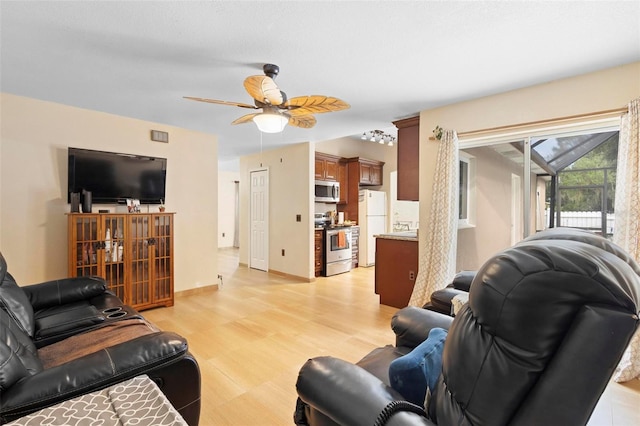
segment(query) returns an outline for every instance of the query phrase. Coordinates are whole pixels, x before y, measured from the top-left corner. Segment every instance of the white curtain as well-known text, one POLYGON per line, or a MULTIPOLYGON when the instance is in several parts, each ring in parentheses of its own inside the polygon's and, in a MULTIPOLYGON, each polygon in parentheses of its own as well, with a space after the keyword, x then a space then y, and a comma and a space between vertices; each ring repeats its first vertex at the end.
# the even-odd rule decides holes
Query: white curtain
MULTIPOLYGON (((629 102, 629 112, 622 117, 619 138, 615 200, 615 220, 614 241, 628 252, 635 260, 640 262, 640 98, 629 102)), ((636 378, 640 378, 640 332, 636 332, 630 344, 616 370, 613 377, 616 382, 623 382, 636 378)))
POLYGON ((451 130, 445 130, 442 135, 437 155, 437 161, 433 185, 431 209, 428 219, 421 214, 421 230, 427 237, 419 241, 421 254, 419 261, 417 279, 409 302, 409 306, 422 306, 429 301, 430 296, 434 291, 445 287, 455 274, 456 258, 457 227, 459 214, 458 210, 459 184, 459 162, 457 134, 451 130), (422 231, 423 226, 426 231, 422 231))
POLYGON ((626 250, 635 260, 640 262, 640 98, 629 103, 629 112, 622 117, 621 121, 618 150, 615 201, 615 223, 614 242, 626 250))

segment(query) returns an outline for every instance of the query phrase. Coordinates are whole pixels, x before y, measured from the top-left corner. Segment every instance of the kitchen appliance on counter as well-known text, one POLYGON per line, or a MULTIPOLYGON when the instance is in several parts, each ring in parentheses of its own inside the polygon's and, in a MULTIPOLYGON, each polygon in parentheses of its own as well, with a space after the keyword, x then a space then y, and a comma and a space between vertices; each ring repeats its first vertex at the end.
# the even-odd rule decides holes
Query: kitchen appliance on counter
POLYGON ((381 191, 365 190, 359 190, 358 222, 360 226, 359 253, 358 266, 371 266, 375 264, 375 247, 376 247, 374 235, 385 234, 386 230, 387 219, 386 214, 386 193, 381 191))
POLYGON ((321 228, 326 228, 330 226, 331 222, 331 217, 328 211, 325 213, 315 213, 314 218, 314 226, 316 229, 321 228))
POLYGON ((331 181, 327 181, 315 180, 315 202, 332 203, 338 203, 340 200, 340 186, 339 182, 331 181))
POLYGON ((325 275, 330 276, 350 271, 352 267, 352 232, 350 227, 330 227, 325 229, 325 275))

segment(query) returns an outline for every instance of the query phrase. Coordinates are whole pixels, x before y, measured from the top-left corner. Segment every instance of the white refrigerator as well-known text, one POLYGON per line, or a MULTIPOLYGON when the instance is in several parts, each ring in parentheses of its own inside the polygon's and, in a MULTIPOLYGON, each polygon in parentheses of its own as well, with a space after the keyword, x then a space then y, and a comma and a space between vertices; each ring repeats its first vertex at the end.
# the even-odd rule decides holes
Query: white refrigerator
POLYGON ((358 223, 360 226, 359 251, 359 266, 371 266, 375 264, 375 240, 374 235, 386 233, 387 219, 386 193, 381 191, 365 190, 359 190, 359 204, 358 223))

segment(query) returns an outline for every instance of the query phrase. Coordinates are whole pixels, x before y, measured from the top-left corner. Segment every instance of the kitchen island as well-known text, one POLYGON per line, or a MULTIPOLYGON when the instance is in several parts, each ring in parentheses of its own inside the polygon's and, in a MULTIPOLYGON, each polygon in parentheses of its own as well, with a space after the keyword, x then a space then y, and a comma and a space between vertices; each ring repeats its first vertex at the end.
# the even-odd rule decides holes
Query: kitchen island
POLYGON ((398 308, 406 307, 412 294, 418 269, 418 242, 417 231, 400 232, 376 235, 375 276, 375 293, 380 296, 380 303, 398 308))

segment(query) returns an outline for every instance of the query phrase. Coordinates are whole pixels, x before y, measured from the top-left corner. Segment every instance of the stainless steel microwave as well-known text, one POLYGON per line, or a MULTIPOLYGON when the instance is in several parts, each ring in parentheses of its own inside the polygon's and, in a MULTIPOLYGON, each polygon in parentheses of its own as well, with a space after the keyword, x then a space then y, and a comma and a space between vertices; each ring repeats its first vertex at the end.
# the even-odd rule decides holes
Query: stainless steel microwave
POLYGON ((315 202, 334 203, 338 203, 340 199, 340 183, 333 181, 325 181, 315 180, 315 202))

